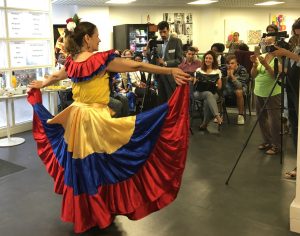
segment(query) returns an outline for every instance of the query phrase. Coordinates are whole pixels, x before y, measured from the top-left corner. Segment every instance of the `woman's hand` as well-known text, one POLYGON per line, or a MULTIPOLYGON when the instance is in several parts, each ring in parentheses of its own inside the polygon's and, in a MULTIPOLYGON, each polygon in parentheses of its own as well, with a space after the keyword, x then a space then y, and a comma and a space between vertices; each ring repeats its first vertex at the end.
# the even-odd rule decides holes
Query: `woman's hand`
POLYGON ((44 87, 44 84, 42 80, 33 80, 33 82, 32 80, 28 86, 30 88, 35 88, 39 89, 44 87))
POLYGON ((191 81, 190 75, 186 73, 184 73, 181 69, 177 68, 171 68, 171 72, 175 80, 176 84, 181 85, 185 84, 190 81, 191 81))
POLYGON ((260 62, 264 67, 268 66, 268 63, 267 63, 265 58, 261 56, 259 56, 258 59, 260 62))

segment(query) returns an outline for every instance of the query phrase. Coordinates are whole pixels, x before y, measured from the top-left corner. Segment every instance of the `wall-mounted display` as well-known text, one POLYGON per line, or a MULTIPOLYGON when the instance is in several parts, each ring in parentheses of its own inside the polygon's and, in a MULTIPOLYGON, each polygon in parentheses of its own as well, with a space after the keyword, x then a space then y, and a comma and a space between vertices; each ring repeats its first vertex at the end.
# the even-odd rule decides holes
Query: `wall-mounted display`
POLYGON ((12 38, 49 38, 50 36, 50 31, 48 27, 44 27, 49 25, 49 18, 48 14, 42 13, 25 12, 17 11, 8 11, 8 25, 9 37, 12 38))
POLYGON ((6 36, 6 30, 2 30, 6 28, 5 16, 5 12, 4 11, 0 9, 0 30, 1 28, 0 33, 0 38, 5 38, 6 36))
POLYGON ((40 0, 39 1, 35 0, 28 0, 24 1, 16 0, 6 0, 6 3, 7 7, 11 8, 22 9, 39 10, 45 11, 49 11, 50 1, 40 0))
POLYGON ((33 40, 31 41, 20 41, 10 42, 11 67, 15 68, 20 67, 34 66, 43 65, 51 65, 50 46, 50 42, 48 41, 33 40))

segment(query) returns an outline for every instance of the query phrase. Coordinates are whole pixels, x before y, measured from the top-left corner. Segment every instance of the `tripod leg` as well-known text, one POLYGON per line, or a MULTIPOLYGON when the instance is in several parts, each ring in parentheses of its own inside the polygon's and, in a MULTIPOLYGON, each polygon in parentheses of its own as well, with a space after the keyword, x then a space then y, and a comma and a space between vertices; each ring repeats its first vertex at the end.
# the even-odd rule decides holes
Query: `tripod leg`
POLYGON ((241 158, 243 153, 247 146, 254 131, 257 125, 259 120, 261 117, 272 94, 278 82, 279 78, 280 77, 277 77, 271 90, 266 100, 261 109, 261 112, 257 115, 257 119, 246 141, 235 163, 225 183, 227 185, 229 185, 229 182, 233 174, 233 173, 237 166, 241 158))

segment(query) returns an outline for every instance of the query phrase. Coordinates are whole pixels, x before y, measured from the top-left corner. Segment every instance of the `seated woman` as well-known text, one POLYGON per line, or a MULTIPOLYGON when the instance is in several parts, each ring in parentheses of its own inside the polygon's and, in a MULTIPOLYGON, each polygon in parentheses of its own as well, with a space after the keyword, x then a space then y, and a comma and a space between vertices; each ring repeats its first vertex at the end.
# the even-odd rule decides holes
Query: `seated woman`
POLYGON ((200 89, 197 85, 197 79, 195 82, 195 87, 196 91, 194 93, 194 98, 197 100, 203 100, 204 102, 204 118, 201 125, 200 124, 199 130, 207 130, 208 123, 213 119, 216 118, 218 124, 221 125, 222 121, 222 119, 219 114, 217 103, 218 95, 218 93, 216 93, 216 90, 220 90, 222 87, 222 82, 221 78, 222 76, 221 72, 218 68, 218 64, 217 60, 216 55, 213 51, 209 51, 204 54, 202 65, 202 66, 196 70, 196 78, 198 73, 206 75, 218 75, 218 79, 216 81, 215 80, 217 89, 214 91, 206 91, 201 88, 200 89))
MULTIPOLYGON (((251 75, 255 80, 254 93, 256 96, 256 111, 259 116, 259 124, 262 136, 263 136, 264 142, 257 147, 261 150, 266 150, 265 153, 269 155, 273 155, 278 153, 281 149, 280 142, 281 118, 280 114, 281 90, 280 86, 276 83, 274 71, 275 59, 274 55, 271 53, 267 53, 257 57, 256 55, 252 55, 250 58, 253 63, 253 66, 251 71, 251 75), (268 98, 268 101, 264 108, 264 104, 268 98)), ((275 43, 275 37, 267 37, 265 40, 266 46, 271 45, 275 43)), ((278 69, 280 73, 281 68, 281 64, 278 64, 278 69)))

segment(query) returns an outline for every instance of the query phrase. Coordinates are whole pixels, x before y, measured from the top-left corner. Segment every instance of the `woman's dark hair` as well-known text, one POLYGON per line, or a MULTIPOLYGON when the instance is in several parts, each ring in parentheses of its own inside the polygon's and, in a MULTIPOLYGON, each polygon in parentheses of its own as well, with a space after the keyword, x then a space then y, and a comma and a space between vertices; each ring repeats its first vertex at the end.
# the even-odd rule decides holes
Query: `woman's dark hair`
POLYGON ((292 30, 294 34, 296 34, 295 30, 298 29, 300 29, 300 16, 294 23, 292 26, 292 30))
POLYGON ((91 38, 94 33, 96 28, 96 26, 95 25, 89 22, 81 22, 75 27, 74 32, 68 31, 66 28, 65 33, 66 37, 65 44, 65 51, 73 56, 74 56, 80 52, 82 46, 84 41, 83 40, 85 35, 89 35, 91 38))
POLYGON ((267 33, 268 31, 268 29, 271 28, 276 32, 280 31, 279 30, 277 26, 273 24, 268 25, 266 28, 267 33))
POLYGON ((168 31, 169 29, 169 23, 166 21, 161 21, 158 25, 158 30, 164 30, 166 27, 168 31))
POLYGON ((133 57, 133 61, 134 60, 138 57, 140 57, 143 61, 143 54, 140 52, 136 52, 133 57))
POLYGON ((249 51, 249 48, 247 44, 243 43, 241 43, 238 47, 239 50, 245 51, 249 51))
POLYGON ((207 66, 205 62, 205 59, 207 55, 211 55, 213 57, 212 68, 213 69, 218 69, 218 63, 216 54, 212 51, 211 50, 207 52, 206 52, 203 57, 203 62, 201 66, 201 68, 203 71, 207 71, 208 67, 207 69, 207 66))

